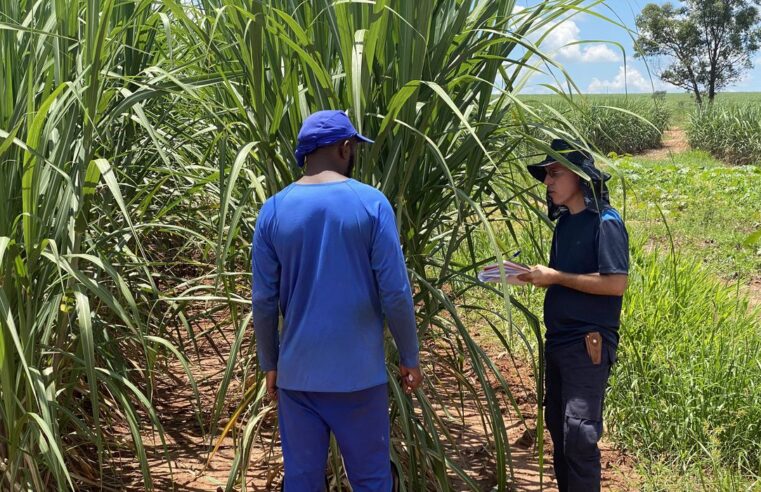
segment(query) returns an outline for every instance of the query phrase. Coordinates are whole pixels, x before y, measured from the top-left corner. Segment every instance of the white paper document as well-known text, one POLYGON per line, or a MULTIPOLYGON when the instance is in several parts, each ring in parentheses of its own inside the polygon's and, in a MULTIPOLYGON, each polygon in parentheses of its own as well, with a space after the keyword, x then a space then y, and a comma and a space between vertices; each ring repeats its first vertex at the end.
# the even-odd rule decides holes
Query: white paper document
MULTIPOLYGON (((519 274, 530 272, 530 268, 525 265, 507 260, 503 261, 503 262, 507 283, 515 285, 524 285, 527 283, 516 278, 519 274)), ((501 281, 500 277, 499 264, 495 263, 484 267, 478 274, 478 279, 483 282, 499 282, 501 281)))

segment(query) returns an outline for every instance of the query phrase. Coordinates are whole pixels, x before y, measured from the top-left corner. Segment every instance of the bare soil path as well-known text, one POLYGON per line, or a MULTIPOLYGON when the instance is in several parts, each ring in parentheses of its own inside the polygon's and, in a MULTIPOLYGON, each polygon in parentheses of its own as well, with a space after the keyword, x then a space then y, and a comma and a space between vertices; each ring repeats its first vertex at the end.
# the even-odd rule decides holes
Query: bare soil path
POLYGON ((672 155, 689 150, 686 133, 682 128, 676 127, 664 132, 662 147, 657 149, 650 149, 640 154, 642 156, 655 159, 663 159, 670 158, 672 155))

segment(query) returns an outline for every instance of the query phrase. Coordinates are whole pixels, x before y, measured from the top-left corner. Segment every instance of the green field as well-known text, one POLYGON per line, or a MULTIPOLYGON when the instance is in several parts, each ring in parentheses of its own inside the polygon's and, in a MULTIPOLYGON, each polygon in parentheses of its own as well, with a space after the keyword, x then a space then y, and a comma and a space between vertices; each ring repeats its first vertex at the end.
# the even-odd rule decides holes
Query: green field
MULTIPOLYGON (((689 115, 694 109, 695 105, 693 96, 689 93, 667 92, 663 98, 667 109, 672 113, 671 126, 682 128, 687 124, 689 115)), ((761 92, 727 92, 716 95, 715 102, 721 104, 732 104, 761 103, 761 92)), ((604 101, 613 98, 625 97, 637 100, 653 100, 652 94, 634 93, 628 94, 612 94, 599 94, 577 95, 571 98, 587 99, 592 101, 599 100, 604 101)), ((556 95, 527 95, 521 96, 522 100, 548 104, 560 102, 563 98, 556 95)))
MULTIPOLYGON (((679 255, 704 266, 719 278, 746 283, 761 275, 761 255, 756 248, 742 246, 745 239, 761 226, 761 166, 729 166, 700 151, 690 151, 662 159, 653 159, 634 156, 616 161, 614 169, 621 173, 627 185, 627 198, 625 212, 629 227, 641 234, 649 246, 666 250, 671 247, 670 240, 674 239, 674 248, 679 255)), ((624 196, 619 179, 616 190, 619 197, 624 196)))
POLYGON ((633 156, 616 161, 615 199, 622 204, 624 181, 627 185, 625 208, 627 224, 635 244, 633 255, 635 267, 622 316, 621 360, 612 383, 609 409, 614 437, 643 459, 640 464, 647 490, 753 490, 761 484, 761 464, 756 443, 761 442, 761 403, 756 386, 761 374, 757 358, 761 345, 761 311, 748 305, 747 293, 759 299, 758 280, 761 276, 761 247, 743 245, 746 237, 761 226, 761 166, 728 166, 703 152, 689 151, 662 160, 633 156), (675 481, 674 474, 685 476, 675 481))

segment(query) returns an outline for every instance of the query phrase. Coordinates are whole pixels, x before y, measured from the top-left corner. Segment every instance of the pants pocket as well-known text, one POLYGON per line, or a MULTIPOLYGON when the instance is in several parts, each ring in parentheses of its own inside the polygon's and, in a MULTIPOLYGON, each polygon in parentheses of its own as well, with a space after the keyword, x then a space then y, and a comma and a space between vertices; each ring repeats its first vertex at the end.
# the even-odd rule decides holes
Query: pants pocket
POLYGON ((603 395, 591 394, 587 395, 578 395, 568 400, 565 407, 564 435, 565 453, 582 458, 591 458, 599 455, 599 450, 597 444, 602 434, 602 401, 603 395))
POLYGON ((599 452, 598 443, 602 433, 602 421, 589 420, 566 415, 565 422, 565 435, 564 450, 568 459, 573 460, 575 458, 582 459, 599 457, 599 452))

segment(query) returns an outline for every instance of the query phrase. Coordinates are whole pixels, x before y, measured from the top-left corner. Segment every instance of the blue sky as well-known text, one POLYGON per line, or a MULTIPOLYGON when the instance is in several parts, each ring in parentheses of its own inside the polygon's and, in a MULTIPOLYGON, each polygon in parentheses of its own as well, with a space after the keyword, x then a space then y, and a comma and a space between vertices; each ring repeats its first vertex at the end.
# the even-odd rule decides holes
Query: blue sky
MULTIPOLYGON (((552 54, 553 58, 562 64, 582 93, 624 93, 627 89, 629 93, 650 92, 654 89, 672 92, 684 92, 678 88, 660 81, 656 76, 659 60, 636 60, 633 55, 633 42, 629 34, 620 27, 589 14, 579 14, 557 26, 542 43, 541 49, 552 54), (626 69, 624 69, 624 57, 619 46, 611 43, 569 44, 581 40, 606 40, 620 43, 626 51, 626 69)), ((650 0, 607 0, 609 8, 599 7, 595 10, 602 15, 612 18, 634 30, 636 16, 650 0)), ((754 68, 744 74, 743 79, 728 87, 725 91, 761 91, 761 52, 754 55, 754 68)), ((521 92, 526 93, 544 93, 549 91, 539 84, 556 84, 551 77, 543 75, 533 76, 521 92)), ((518 0, 523 5, 537 3, 518 0)), ((666 3, 660 0, 653 3, 666 3)))

